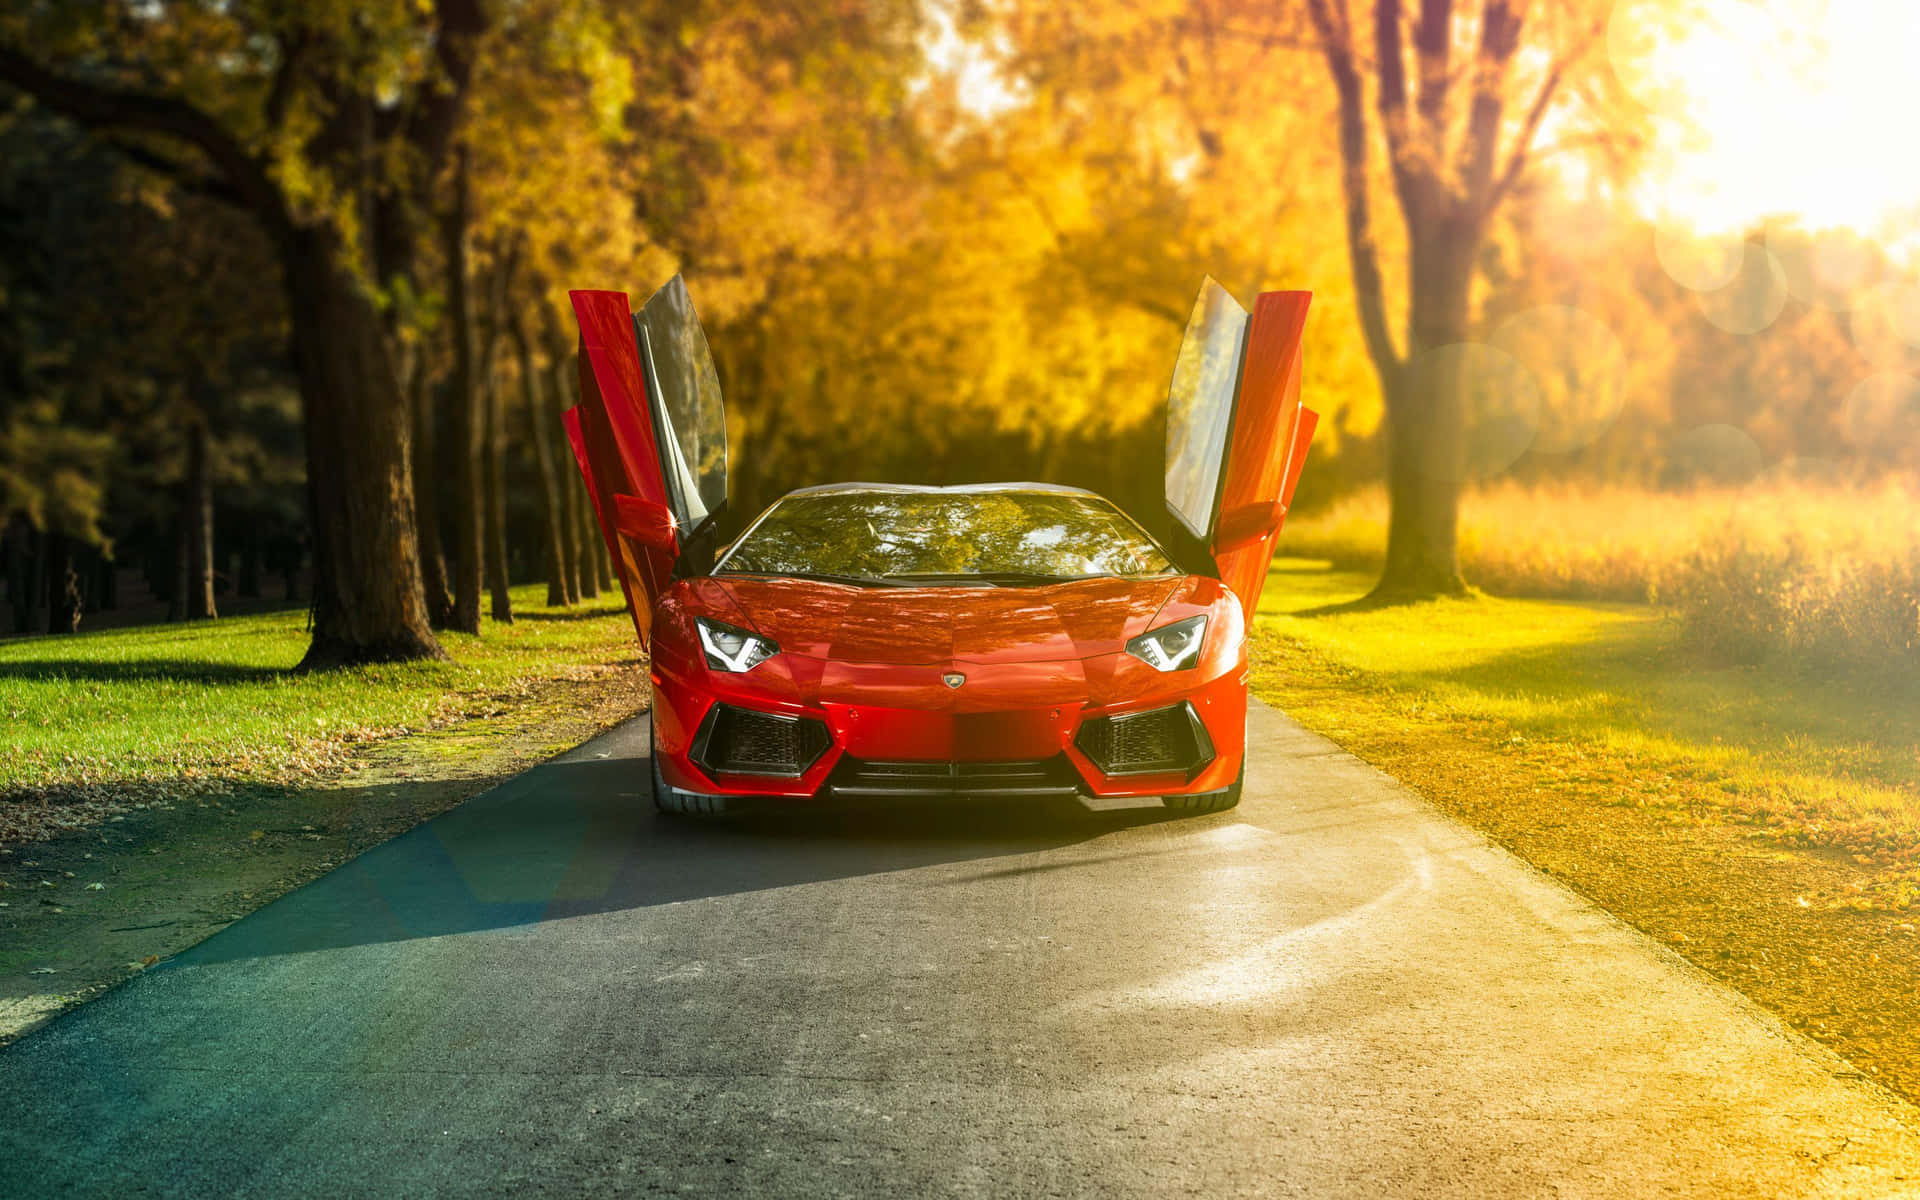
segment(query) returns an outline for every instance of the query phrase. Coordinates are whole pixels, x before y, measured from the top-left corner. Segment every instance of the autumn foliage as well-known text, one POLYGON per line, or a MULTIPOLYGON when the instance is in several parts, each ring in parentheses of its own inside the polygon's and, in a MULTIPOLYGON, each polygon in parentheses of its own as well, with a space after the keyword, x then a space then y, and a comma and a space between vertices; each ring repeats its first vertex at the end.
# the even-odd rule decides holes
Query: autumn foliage
POLYGON ((157 591, 242 598, 278 572, 314 607, 325 662, 432 652, 432 631, 510 619, 509 582, 540 577, 562 604, 609 582, 580 491, 554 435, 572 384, 568 288, 648 290, 683 271, 707 327, 729 403, 734 527, 790 487, 850 478, 940 483, 1030 477, 1093 486, 1150 522, 1160 516, 1161 405, 1189 299, 1207 274, 1246 300, 1265 288, 1312 289, 1305 388, 1323 421, 1294 525, 1309 544, 1393 473, 1393 395, 1407 412, 1445 392, 1460 443, 1437 493, 1467 489, 1460 547, 1465 578, 1489 589, 1662 600, 1752 618, 1762 641, 1789 625, 1820 644, 1895 644, 1900 612, 1854 613, 1850 596, 1912 595, 1911 556, 1896 533, 1867 548, 1790 532, 1869 510, 1919 466, 1915 363, 1920 317, 1901 263, 1861 236, 1782 218, 1730 238, 1696 239, 1649 223, 1633 197, 1648 171, 1647 116, 1617 85, 1634 49, 1596 4, 1096 3, 625 4, 601 0, 121 4, 0 4, 0 289, 0 504, 8 518, 14 629, 49 628, 53 576, 71 573, 85 608, 109 604, 113 574, 141 566, 157 591), (1823 498, 1774 521, 1694 536, 1701 489, 1739 489, 1764 476, 1823 498), (1416 295, 1435 254, 1466 275, 1459 313, 1416 295))

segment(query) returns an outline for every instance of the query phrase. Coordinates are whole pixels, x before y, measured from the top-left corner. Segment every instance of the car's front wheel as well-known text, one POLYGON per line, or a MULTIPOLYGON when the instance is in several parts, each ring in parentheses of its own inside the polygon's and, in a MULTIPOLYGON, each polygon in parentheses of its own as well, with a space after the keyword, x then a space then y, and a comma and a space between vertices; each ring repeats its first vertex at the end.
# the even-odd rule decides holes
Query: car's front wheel
POLYGON ((657 726, 649 710, 650 732, 649 757, 653 802, 658 812, 682 815, 711 815, 726 812, 728 805, 728 797, 688 792, 667 784, 661 768, 658 750, 657 726))
POLYGON ((1215 791, 1188 795, 1165 796, 1161 800, 1166 807, 1185 814, 1198 815, 1229 810, 1237 806, 1242 794, 1245 770, 1243 762, 1240 774, 1230 786, 1215 791))

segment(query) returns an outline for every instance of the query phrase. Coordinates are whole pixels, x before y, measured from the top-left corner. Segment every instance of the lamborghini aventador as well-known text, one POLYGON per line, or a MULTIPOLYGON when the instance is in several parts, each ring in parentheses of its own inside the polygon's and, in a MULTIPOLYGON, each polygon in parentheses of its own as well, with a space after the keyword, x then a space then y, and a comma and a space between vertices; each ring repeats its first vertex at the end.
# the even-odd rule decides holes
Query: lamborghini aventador
POLYGON ((1028 800, 1143 796, 1194 813, 1233 807, 1243 782, 1248 663, 1245 633, 1314 430, 1315 414, 1299 405, 1300 345, 1309 293, 1264 292, 1250 315, 1211 279, 1203 285, 1176 361, 1167 405, 1166 520, 1153 532, 1108 501, 1082 489, 1030 482, 944 487, 849 482, 801 489, 774 502, 725 547, 716 538, 728 491, 725 422, 716 370, 684 284, 677 275, 635 315, 624 292, 573 292, 581 333, 580 404, 566 414, 568 432, 651 669, 654 803, 671 812, 714 812, 831 798, 910 802, 955 796, 1028 800))

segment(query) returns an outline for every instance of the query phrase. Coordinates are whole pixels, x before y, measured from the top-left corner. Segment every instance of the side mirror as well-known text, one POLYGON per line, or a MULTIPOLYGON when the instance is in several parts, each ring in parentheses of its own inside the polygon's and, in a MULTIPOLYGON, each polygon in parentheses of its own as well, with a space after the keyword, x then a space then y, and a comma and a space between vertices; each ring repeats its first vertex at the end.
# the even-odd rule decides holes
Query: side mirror
POLYGON ((1286 506, 1276 502, 1264 502, 1241 506, 1222 514, 1217 524, 1213 542, 1213 551, 1218 554, 1242 548, 1270 537, 1277 532, 1286 513, 1286 506))
POLYGON ((648 549, 670 554, 678 553, 678 543, 676 522, 670 510, 664 505, 617 493, 614 498, 616 505, 615 526, 618 532, 648 549))

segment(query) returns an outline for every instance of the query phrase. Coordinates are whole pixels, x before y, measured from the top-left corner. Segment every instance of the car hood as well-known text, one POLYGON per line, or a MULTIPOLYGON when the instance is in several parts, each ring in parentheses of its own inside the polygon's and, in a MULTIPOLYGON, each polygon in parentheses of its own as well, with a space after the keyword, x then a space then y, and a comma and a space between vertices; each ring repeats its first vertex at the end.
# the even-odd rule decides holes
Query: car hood
POLYGON ((798 579, 709 577, 701 582, 726 597, 708 609, 720 614, 730 609, 787 653, 835 661, 919 665, 959 662, 988 663, 1070 661, 1119 652, 1129 639, 1151 628, 1155 615, 1188 578, 1177 574, 1142 578, 1096 578, 1043 586, 856 587, 798 579))

